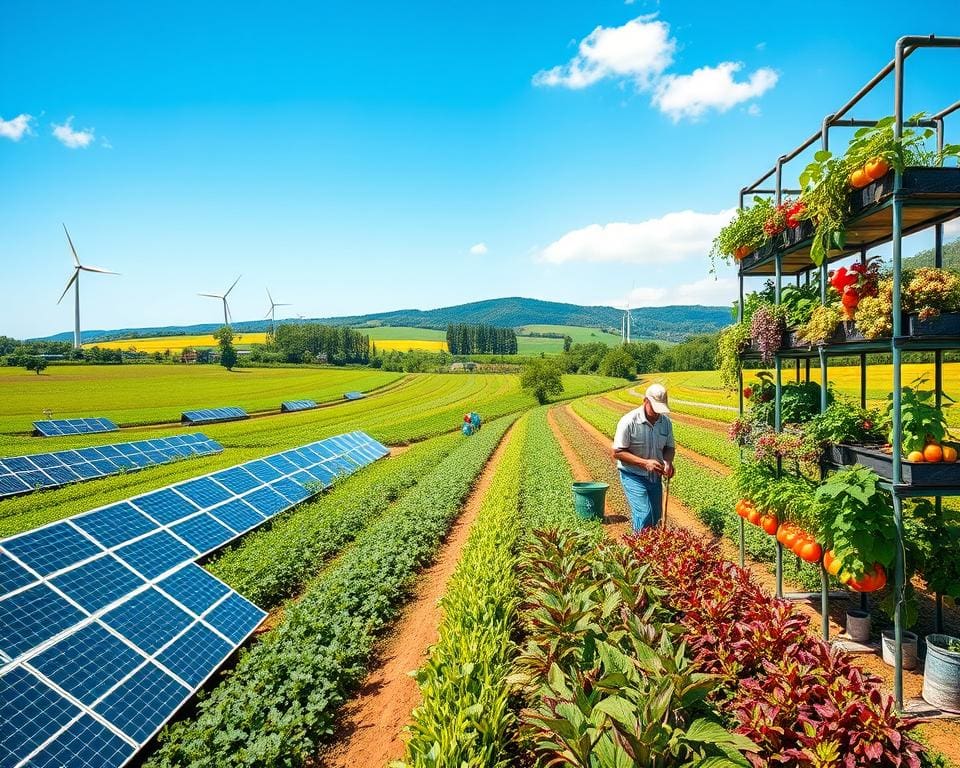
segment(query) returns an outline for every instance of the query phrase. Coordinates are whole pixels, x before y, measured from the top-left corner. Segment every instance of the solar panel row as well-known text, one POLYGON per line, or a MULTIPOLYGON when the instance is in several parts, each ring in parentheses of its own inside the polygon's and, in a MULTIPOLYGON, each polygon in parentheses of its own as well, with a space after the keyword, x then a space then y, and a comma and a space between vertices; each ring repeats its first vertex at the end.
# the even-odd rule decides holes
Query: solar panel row
POLYGON ((293 400, 281 402, 281 412, 288 412, 312 409, 317 407, 317 403, 312 400, 293 400))
POLYGON ((250 417, 243 408, 236 407, 221 407, 223 408, 202 409, 186 411, 181 414, 181 423, 188 424, 193 424, 210 423, 245 419, 250 417))
POLYGON ((364 393, 357 391, 350 391, 343 394, 344 399, 349 400, 357 400, 361 399, 365 397, 364 393))
POLYGON ((105 418, 80 418, 74 419, 41 420, 33 422, 35 433, 40 436, 46 437, 75 435, 114 431, 118 430, 118 426, 113 422, 105 418))
POLYGON ((120 766, 127 762, 260 622, 265 614, 191 561, 319 491, 341 474, 349 473, 387 454, 386 448, 363 433, 350 433, 238 465, 69 518, 0 542, 0 696, 5 737, 0 745, 0 767, 48 765, 120 766))
POLYGON ((222 452, 223 446, 200 433, 183 435, 25 456, 0 459, 0 498, 110 475, 185 458, 222 452))

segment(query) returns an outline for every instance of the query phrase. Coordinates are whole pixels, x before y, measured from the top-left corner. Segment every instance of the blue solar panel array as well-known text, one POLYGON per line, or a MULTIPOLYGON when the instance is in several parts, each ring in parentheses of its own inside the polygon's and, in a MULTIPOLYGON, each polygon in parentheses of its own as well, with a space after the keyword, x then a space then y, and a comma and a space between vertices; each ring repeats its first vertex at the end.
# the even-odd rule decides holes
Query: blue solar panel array
POLYGON ((222 452, 222 446, 201 433, 184 435, 24 456, 0 459, 0 498, 111 475, 185 458, 222 452))
POLYGON ((361 399, 365 397, 364 393, 357 391, 350 391, 343 394, 344 399, 349 400, 357 400, 361 399))
POLYGON ((181 414, 181 423, 188 424, 194 424, 211 423, 247 419, 249 416, 244 409, 237 407, 221 407, 223 408, 202 409, 186 411, 181 414))
POLYGON ((388 454, 386 447, 357 431, 251 461, 72 517, 0 542, 0 697, 4 738, 0 742, 0 768, 28 766, 99 766, 110 768, 125 765, 264 618, 266 614, 192 561, 329 485, 339 475, 348 474, 388 454))
POLYGON ((313 409, 317 407, 317 403, 312 400, 294 400, 292 401, 284 401, 281 405, 281 412, 289 412, 313 409))
POLYGON ((79 418, 75 419, 42 420, 33 422, 34 429, 36 434, 43 437, 66 436, 114 431, 118 430, 118 426, 107 418, 79 418))

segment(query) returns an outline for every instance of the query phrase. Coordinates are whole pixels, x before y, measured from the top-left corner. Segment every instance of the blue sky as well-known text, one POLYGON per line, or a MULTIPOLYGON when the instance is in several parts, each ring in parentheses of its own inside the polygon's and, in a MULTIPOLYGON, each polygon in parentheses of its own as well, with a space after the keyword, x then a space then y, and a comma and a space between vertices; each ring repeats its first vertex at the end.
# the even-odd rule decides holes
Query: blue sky
MULTIPOLYGON (((235 319, 256 319, 267 311, 266 287, 295 314, 326 316, 412 307, 428 308, 511 294, 580 303, 611 303, 633 290, 633 304, 726 303, 734 294, 728 272, 709 279, 706 252, 713 233, 736 202, 737 191, 818 127, 822 116, 836 107, 892 57, 894 39, 903 34, 949 34, 954 2, 874 2, 867 5, 818 2, 760 12, 754 3, 663 2, 311 3, 64 3, 6 0, 0 21, 0 251, 5 286, 0 333, 23 337, 71 329, 72 303, 55 304, 70 274, 71 260, 60 222, 66 222, 82 260, 123 273, 121 277, 83 275, 83 327, 107 328, 217 321, 220 308, 196 292, 221 292, 241 273, 231 304, 235 319)), ((908 110, 934 111, 956 100, 960 52, 920 52, 909 61, 908 110)), ((874 118, 891 112, 892 84, 855 115, 874 118)), ((956 120, 947 139, 960 140, 956 120)))

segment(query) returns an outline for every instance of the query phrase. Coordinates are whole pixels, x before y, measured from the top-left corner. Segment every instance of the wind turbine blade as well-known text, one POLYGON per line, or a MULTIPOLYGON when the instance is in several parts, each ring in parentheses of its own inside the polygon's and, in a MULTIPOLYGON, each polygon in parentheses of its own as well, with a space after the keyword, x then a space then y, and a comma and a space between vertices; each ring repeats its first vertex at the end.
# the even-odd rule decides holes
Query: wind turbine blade
POLYGON ((226 318, 228 325, 232 321, 232 317, 226 297, 224 295, 223 299, 226 318))
POLYGON ((58 304, 60 303, 70 288, 78 278, 78 269, 75 269, 73 274, 66 286, 57 303, 58 304))
POLYGON ((243 275, 240 275, 225 293, 224 295, 223 295, 225 299, 233 289, 239 280, 242 276, 243 275))
POLYGON ((274 302, 270 293, 269 288, 267 288, 266 291, 268 295, 268 298, 272 306, 273 304, 274 306, 274 302))
POLYGON ((216 298, 221 299, 225 298, 223 296, 219 295, 204 293, 197 293, 198 296, 216 298))
POLYGON ((93 266, 80 265, 79 269, 86 271, 94 272, 98 273, 116 275, 121 275, 119 273, 102 268, 93 266))
POLYGON ((76 266, 80 266, 80 264, 76 251, 66 227, 64 222, 62 225, 63 227, 71 249, 76 266))

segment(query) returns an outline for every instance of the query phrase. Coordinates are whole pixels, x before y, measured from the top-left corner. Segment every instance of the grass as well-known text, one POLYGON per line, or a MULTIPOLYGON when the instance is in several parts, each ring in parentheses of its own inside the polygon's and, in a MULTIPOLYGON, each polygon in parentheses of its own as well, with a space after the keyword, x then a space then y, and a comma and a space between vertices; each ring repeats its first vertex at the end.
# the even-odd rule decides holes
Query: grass
MULTIPOLYGON (((252 412, 278 409, 282 400, 312 399, 318 402, 339 400, 344 392, 354 390, 369 391, 396 381, 402 374, 359 368, 253 368, 228 371, 217 365, 124 365, 109 366, 51 366, 40 376, 19 368, 0 368, 0 433, 21 433, 31 431, 33 420, 44 419, 43 409, 52 409, 55 418, 98 416, 109 418, 122 426, 178 421, 182 410, 235 405, 252 412)), ((35 450, 47 450, 39 442, 35 450)))
MULTIPOLYGON (((202 431, 225 446, 222 454, 182 461, 0 501, 0 537, 10 535, 87 510, 251 459, 348 431, 363 430, 384 443, 393 445, 420 440, 458 429, 464 412, 475 409, 488 421, 499 416, 526 410, 536 405, 534 399, 520 390, 518 376, 509 374, 460 375, 452 374, 413 374, 387 391, 360 401, 315 410, 205 426, 202 431)), ((8 456, 199 431, 177 427, 148 427, 80 437, 39 439, 21 436, 0 435, 0 455, 8 456)), ((589 376, 565 376, 566 398, 595 393, 617 386, 619 380, 589 376)), ((121 371, 119 367, 98 370, 121 371)), ((161 365, 150 370, 165 370, 161 365)))

